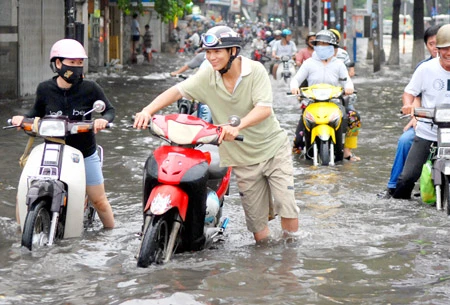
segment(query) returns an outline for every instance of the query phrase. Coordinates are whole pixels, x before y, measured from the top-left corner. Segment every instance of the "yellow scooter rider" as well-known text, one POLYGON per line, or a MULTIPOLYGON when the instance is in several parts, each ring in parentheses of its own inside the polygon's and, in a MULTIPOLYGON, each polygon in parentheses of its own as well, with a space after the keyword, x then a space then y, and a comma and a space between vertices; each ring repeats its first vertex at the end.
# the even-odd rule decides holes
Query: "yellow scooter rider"
MULTIPOLYGON (((329 84, 335 86, 342 86, 346 95, 351 95, 354 91, 354 87, 348 73, 347 68, 344 63, 335 57, 338 47, 335 34, 328 30, 320 30, 317 34, 313 42, 314 50, 313 56, 305 61, 292 79, 290 85, 291 93, 298 95, 300 92, 299 86, 306 79, 309 86, 317 84, 329 84)), ((351 150, 357 148, 357 138, 361 124, 359 115, 355 110, 353 104, 347 103, 345 111, 348 121, 348 126, 346 131, 344 147, 344 158, 350 161, 358 161, 361 159, 354 155, 351 150)), ((298 124, 303 124, 301 119, 298 124)), ((300 136, 296 134, 296 139, 300 136)))

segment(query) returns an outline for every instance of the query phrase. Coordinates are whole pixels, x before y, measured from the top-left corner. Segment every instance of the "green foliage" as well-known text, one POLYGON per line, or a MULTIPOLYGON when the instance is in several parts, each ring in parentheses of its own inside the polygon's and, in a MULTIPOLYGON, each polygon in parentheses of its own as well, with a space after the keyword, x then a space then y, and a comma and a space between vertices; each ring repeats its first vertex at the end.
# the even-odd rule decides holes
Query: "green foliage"
POLYGON ((117 0, 117 5, 119 9, 123 11, 125 15, 130 15, 132 11, 133 12, 139 12, 141 15, 143 12, 143 8, 142 1, 140 0, 117 0), (136 3, 137 5, 134 4, 136 3))
POLYGON ((354 0, 353 3, 353 8, 362 9, 362 8, 366 8, 367 2, 366 0, 354 0))
POLYGON ((155 0, 155 6, 154 8, 158 15, 164 23, 168 23, 169 21, 173 21, 175 17, 181 18, 185 13, 190 14, 192 7, 191 0, 155 0))
MULTIPOLYGON (((176 16, 180 18, 186 13, 188 14, 191 13, 192 7, 193 5, 191 0, 154 0, 155 4, 154 8, 158 15, 162 20, 163 22, 168 23, 169 21, 173 21, 176 16)), ((133 12, 143 13, 144 9, 143 5, 141 0, 117 0, 117 4, 118 8, 124 12, 124 14, 129 15, 133 12)))

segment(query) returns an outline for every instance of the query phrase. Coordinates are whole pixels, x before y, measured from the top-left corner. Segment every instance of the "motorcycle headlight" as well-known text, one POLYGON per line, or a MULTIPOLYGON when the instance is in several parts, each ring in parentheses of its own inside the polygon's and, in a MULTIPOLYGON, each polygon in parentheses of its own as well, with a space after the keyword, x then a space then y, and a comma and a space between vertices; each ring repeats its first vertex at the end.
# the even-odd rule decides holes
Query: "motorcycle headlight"
POLYGON ((41 120, 41 122, 39 128, 39 133, 41 136, 48 137, 64 137, 66 133, 66 122, 63 120, 41 120))
POLYGON ((306 124, 306 128, 309 130, 313 128, 315 124, 315 119, 314 117, 309 111, 305 110, 303 115, 306 121, 305 124, 306 124))
POLYGON ((440 123, 450 122, 450 108, 436 108, 435 115, 435 119, 434 117, 435 122, 440 123))
POLYGON ((329 125, 336 129, 339 125, 341 121, 341 114, 339 110, 335 110, 330 116, 329 121, 329 125))
POLYGON ((450 146, 450 128, 441 128, 439 129, 438 130, 438 140, 440 144, 440 146, 450 146))
POLYGON ((332 89, 330 88, 322 88, 320 89, 313 89, 313 95, 315 96, 316 100, 322 101, 327 100, 330 98, 332 91, 332 89))
POLYGON ((281 58, 282 61, 289 61, 290 60, 290 56, 286 55, 283 55, 281 58))

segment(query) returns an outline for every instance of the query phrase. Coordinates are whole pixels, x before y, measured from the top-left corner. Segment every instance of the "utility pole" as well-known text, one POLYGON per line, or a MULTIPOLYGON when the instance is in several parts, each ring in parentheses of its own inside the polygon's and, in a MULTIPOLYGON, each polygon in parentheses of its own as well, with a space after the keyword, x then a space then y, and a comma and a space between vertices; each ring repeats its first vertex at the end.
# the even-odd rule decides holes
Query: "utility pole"
POLYGON ((65 0, 65 38, 75 39, 75 21, 76 11, 75 7, 74 0, 65 0))
POLYGON ((377 0, 373 0, 372 6, 371 23, 371 35, 373 42, 373 54, 374 52, 373 62, 374 72, 376 72, 380 71, 381 67, 381 48, 380 44, 381 42, 380 29, 379 20, 380 22, 379 13, 379 1, 377 0))

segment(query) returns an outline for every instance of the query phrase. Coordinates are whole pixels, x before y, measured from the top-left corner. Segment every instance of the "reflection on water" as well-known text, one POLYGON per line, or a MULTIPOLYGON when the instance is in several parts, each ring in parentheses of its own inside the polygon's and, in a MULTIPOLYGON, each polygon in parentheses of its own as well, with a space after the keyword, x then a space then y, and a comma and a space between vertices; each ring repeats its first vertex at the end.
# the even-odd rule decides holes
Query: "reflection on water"
MULTIPOLYGON (((50 248, 40 249, 31 253, 20 248, 20 235, 14 220, 15 193, 20 171, 17 160, 23 151, 27 138, 23 132, 9 130, 1 132, 0 229, 0 304, 275 304, 446 304, 449 298, 448 283, 450 266, 449 253, 448 220, 443 214, 415 201, 376 200, 375 194, 386 186, 398 137, 405 122, 398 119, 402 91, 410 74, 395 67, 373 76, 361 67, 355 80, 359 100, 356 106, 362 117, 362 126, 357 154, 363 159, 357 163, 343 162, 334 167, 316 167, 294 155, 296 196, 301 210, 300 219, 300 240, 289 244, 276 238, 267 245, 255 245, 252 236, 245 228, 244 216, 234 180, 223 211, 230 219, 225 242, 203 252, 178 254, 165 266, 152 266, 147 269, 137 269, 135 256, 139 242, 137 235, 142 225, 141 206, 141 176, 145 159, 160 142, 151 137, 148 132, 130 129, 131 117, 158 94, 181 80, 169 77, 168 73, 183 64, 187 59, 159 53, 154 59, 158 64, 127 69, 120 74, 98 74, 88 76, 97 79, 117 109, 116 127, 98 134, 98 141, 105 149, 105 186, 116 216, 117 228, 111 231, 102 231, 100 222, 80 239, 65 240, 50 248)), ((273 81, 274 95, 274 111, 291 138, 299 117, 297 100, 286 96, 287 86, 273 81)), ((32 98, 24 101, 6 101, 0 103, 0 118, 2 122, 32 105, 32 98)), ((275 237, 279 235, 279 219, 269 223, 275 237)), ((173 105, 164 110, 168 113, 176 110, 173 105)))

